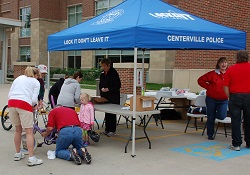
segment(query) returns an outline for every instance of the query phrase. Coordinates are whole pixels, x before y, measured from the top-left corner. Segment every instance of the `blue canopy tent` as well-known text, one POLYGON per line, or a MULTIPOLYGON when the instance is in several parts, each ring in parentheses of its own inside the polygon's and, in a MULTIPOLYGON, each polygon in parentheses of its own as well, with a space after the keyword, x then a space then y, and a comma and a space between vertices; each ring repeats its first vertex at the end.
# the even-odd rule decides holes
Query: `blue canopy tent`
MULTIPOLYGON (((136 78, 137 60, 137 49, 160 50, 176 50, 181 49, 204 50, 241 50, 246 48, 246 33, 238 30, 214 23, 200 18, 170 5, 160 0, 126 0, 126 1, 98 16, 72 27, 48 36, 48 68, 49 66, 49 52, 54 51, 85 50, 112 49, 134 50, 134 76, 136 78)), ((135 123, 133 119, 132 152, 133 157, 135 153, 135 123)), ((134 77, 134 87, 133 92, 135 102, 136 86, 136 81, 134 77)), ((134 102, 134 110, 136 104, 134 102)), ((134 119, 136 111, 134 111, 134 119)))

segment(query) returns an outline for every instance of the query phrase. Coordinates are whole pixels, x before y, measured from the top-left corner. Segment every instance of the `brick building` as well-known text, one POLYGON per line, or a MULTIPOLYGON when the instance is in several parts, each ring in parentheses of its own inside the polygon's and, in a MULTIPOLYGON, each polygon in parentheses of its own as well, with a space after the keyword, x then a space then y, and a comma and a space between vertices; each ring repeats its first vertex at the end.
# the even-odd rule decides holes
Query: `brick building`
MULTIPOLYGON (((0 0, 0 17, 19 19, 25 22, 25 26, 15 30, 9 34, 8 53, 8 69, 13 69, 13 65, 18 64, 18 62, 30 62, 30 65, 47 64, 47 36, 51 34, 85 21, 97 15, 122 2, 124 0, 32 0, 0 0)), ((190 75, 183 79, 189 79, 193 75, 199 75, 214 67, 218 58, 222 56, 227 56, 231 65, 234 61, 234 56, 237 51, 202 51, 185 50, 171 51, 164 50, 160 51, 145 51, 145 62, 149 64, 148 81, 154 83, 173 83, 173 85, 181 87, 183 86, 177 77, 179 75, 190 75)), ((249 10, 250 4, 249 0, 194 0, 190 1, 182 0, 164 0, 167 2, 195 15, 214 22, 230 27, 248 32, 250 23, 250 14, 249 10)), ((64 68, 75 67, 84 69, 88 68, 97 67, 100 59, 106 57, 111 58, 113 63, 133 62, 133 51, 101 50, 96 51, 74 51, 54 52, 50 54, 51 62, 51 68, 64 68)), ((141 62, 141 52, 138 56, 138 62, 141 62)), ((249 42, 249 36, 247 42, 247 47, 249 42)))

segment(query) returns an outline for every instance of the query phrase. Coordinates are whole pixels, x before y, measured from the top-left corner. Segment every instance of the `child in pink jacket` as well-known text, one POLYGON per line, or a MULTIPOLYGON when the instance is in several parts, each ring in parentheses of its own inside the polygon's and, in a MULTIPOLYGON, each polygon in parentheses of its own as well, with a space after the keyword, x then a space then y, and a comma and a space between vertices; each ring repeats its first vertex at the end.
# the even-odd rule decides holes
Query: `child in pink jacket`
POLYGON ((80 111, 78 117, 81 123, 81 126, 83 130, 83 146, 89 146, 90 144, 88 135, 87 131, 91 129, 93 124, 94 126, 94 107, 92 103, 90 101, 90 96, 86 93, 82 93, 80 96, 81 105, 80 107, 80 111))

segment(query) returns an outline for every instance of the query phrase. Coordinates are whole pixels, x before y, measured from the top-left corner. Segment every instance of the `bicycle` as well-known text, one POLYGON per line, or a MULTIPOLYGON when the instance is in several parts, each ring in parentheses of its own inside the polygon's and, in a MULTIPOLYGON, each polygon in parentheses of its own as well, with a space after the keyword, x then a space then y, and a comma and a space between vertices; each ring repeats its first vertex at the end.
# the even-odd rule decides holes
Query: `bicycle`
MULTIPOLYGON (((58 133, 56 129, 53 129, 51 133, 46 137, 45 137, 43 142, 39 143, 35 136, 36 132, 39 132, 40 134, 46 130, 47 120, 47 114, 45 110, 42 110, 42 112, 40 108, 40 110, 35 110, 33 113, 33 119, 34 123, 33 125, 34 143, 34 151, 37 147, 41 147, 44 143, 47 145, 55 144, 56 142, 57 136, 58 138, 58 133), (42 115, 43 120, 45 128, 41 129, 38 125, 39 115, 42 115)), ((26 139, 26 134, 24 131, 22 134, 22 141, 23 149, 26 150, 25 152, 28 153, 27 150, 26 139)))
MULTIPOLYGON (((38 145, 36 146, 41 147, 44 142, 47 145, 55 144, 58 137, 58 133, 56 128, 54 128, 50 134, 46 137, 45 137, 43 142, 38 144, 38 145)), ((47 116, 45 119, 43 116, 44 125, 45 123, 45 127, 46 128, 42 129, 38 126, 38 121, 39 111, 37 110, 35 110, 34 114, 34 118, 33 133, 35 136, 36 132, 39 132, 40 134, 46 130, 47 120, 47 116)))
MULTIPOLYGON (((4 106, 4 107, 2 111, 1 119, 1 123, 4 130, 9 131, 12 127, 11 120, 10 122, 9 116, 9 112, 8 105, 4 106)), ((50 111, 51 109, 50 104, 44 101, 43 102, 43 108, 39 110, 39 114, 42 115, 44 123, 47 123, 47 115, 50 111)))
POLYGON ((3 108, 2 112, 1 119, 2 128, 3 126, 4 130, 9 131, 12 127, 11 120, 10 122, 9 116, 9 112, 8 105, 7 105, 3 108))

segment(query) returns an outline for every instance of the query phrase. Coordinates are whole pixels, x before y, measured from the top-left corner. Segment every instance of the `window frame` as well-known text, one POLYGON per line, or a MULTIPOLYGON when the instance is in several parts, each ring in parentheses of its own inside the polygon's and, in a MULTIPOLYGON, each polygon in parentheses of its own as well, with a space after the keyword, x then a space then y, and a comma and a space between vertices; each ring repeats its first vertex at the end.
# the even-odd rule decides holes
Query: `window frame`
POLYGON ((99 0, 95 1, 95 14, 96 16, 101 14, 117 5, 123 2, 125 0, 99 0), (118 2, 115 2, 116 1, 118 2))
POLYGON ((17 61, 24 62, 31 62, 30 51, 31 53, 31 47, 29 46, 20 46, 20 50, 19 55, 20 53, 19 60, 17 61), (25 51, 24 52, 26 53, 23 53, 23 50, 25 47, 25 51), (25 58, 24 59, 22 58, 24 55, 25 58))
MULTIPOLYGON (((69 6, 67 8, 68 27, 71 27, 76 25, 82 22, 82 4, 75 4, 77 5, 69 6), (74 17, 74 21, 70 21, 71 16, 73 19, 74 17)), ((70 68, 81 68, 81 59, 82 59, 81 55, 81 51, 68 51, 67 54, 67 62, 68 60, 67 67, 70 68), (72 63, 73 61, 73 65, 72 63)))
POLYGON ((67 19, 68 23, 68 27, 71 27, 78 24, 82 22, 82 8, 82 4, 77 4, 79 5, 69 6, 67 8, 67 15, 68 21, 67 19), (74 22, 70 22, 70 17, 73 17, 74 18, 74 22), (80 11, 77 10, 81 9, 80 11), (80 15, 80 19, 79 17, 80 15), (71 11, 72 10, 74 11, 71 11), (70 24, 71 23, 73 24, 70 24))
POLYGON ((25 22, 25 25, 22 27, 20 27, 20 38, 30 37, 31 35, 31 23, 30 25, 31 21, 31 8, 29 5, 28 7, 24 7, 19 9, 19 19, 23 22, 25 22))

